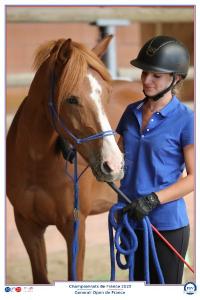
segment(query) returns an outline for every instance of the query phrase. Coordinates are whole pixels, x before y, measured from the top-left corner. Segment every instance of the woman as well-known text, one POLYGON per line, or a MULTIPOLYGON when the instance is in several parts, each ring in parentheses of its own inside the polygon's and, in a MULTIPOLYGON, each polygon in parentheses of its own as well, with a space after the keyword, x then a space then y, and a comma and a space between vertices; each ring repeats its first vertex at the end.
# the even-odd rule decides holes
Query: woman
MULTIPOLYGON (((194 149, 193 132, 194 118, 192 110, 180 102, 175 95, 175 89, 186 77, 189 65, 189 55, 186 47, 174 38, 166 36, 157 36, 148 41, 141 49, 136 59, 131 60, 131 64, 136 67, 142 69, 141 79, 145 98, 128 106, 118 124, 117 131, 120 135, 119 144, 125 155, 125 176, 121 182, 121 190, 134 201, 122 211, 129 214, 136 221, 136 231, 139 245, 135 257, 135 280, 144 280, 143 269, 143 240, 140 222, 142 218, 148 215, 150 221, 178 251, 185 258, 189 239, 189 222, 184 200, 182 197, 193 191, 194 185, 194 149), (182 175, 186 168, 186 176, 182 175)), ((161 239, 154 235, 157 252, 164 278, 166 284, 178 284, 182 283, 183 264, 161 239)), ((159 283, 152 261, 150 261, 150 279, 153 284, 159 283)))

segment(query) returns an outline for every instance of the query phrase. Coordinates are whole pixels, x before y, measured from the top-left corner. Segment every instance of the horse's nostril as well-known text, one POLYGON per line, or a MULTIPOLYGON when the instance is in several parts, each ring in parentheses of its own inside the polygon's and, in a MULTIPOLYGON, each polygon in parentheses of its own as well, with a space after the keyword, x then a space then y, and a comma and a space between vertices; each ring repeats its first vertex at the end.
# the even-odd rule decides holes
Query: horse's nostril
POLYGON ((112 171, 112 170, 109 166, 107 162, 103 162, 101 165, 101 169, 102 173, 106 175, 111 173, 112 171))

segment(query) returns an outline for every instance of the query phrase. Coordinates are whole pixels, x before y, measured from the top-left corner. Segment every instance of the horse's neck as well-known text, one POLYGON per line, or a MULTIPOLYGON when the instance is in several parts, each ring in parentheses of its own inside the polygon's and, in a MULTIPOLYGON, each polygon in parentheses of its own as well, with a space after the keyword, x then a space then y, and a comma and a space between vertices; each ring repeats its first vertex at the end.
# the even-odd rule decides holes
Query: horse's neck
POLYGON ((31 85, 27 100, 24 109, 24 113, 22 117, 26 128, 26 132, 29 136, 27 137, 29 141, 28 145, 32 154, 40 156, 44 155, 55 147, 55 145, 57 138, 57 134, 52 125, 50 115, 48 108, 49 91, 50 89, 49 87, 48 76, 45 77, 38 73, 36 73, 35 77, 31 85))

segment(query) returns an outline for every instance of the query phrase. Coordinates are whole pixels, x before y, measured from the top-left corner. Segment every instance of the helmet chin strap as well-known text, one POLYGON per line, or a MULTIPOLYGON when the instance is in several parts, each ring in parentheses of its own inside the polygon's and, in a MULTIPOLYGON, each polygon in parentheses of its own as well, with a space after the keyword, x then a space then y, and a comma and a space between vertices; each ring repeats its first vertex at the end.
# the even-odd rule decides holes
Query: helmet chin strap
POLYGON ((157 101, 161 98, 169 91, 173 88, 174 84, 174 83, 176 79, 175 73, 173 73, 173 79, 169 87, 168 87, 162 91, 157 94, 153 96, 148 96, 144 91, 143 89, 144 96, 145 95, 148 99, 152 99, 153 101, 157 101))

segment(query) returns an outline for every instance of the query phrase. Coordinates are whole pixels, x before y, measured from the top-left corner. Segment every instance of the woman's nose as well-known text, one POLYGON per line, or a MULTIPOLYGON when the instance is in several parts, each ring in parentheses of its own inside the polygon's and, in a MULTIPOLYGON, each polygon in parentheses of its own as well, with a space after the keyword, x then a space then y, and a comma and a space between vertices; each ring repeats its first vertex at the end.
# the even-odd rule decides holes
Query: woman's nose
POLYGON ((146 73, 148 74, 143 74, 142 76, 142 80, 143 84, 148 84, 152 81, 152 77, 151 74, 150 74, 146 73))

